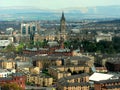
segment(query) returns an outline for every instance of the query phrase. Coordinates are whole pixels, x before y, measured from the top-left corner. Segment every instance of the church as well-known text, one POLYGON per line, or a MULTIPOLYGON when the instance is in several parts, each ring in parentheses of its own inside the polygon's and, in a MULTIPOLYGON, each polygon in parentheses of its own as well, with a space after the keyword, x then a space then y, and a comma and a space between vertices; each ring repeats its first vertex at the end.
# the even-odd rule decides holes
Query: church
POLYGON ((66 28, 66 23, 64 13, 63 11, 62 14, 60 21, 60 30, 57 31, 57 34, 51 34, 53 35, 49 34, 45 35, 44 36, 37 33, 35 33, 34 37, 34 41, 41 41, 45 39, 49 41, 53 41, 57 40, 60 41, 60 40, 64 42, 65 41, 67 37, 66 28))

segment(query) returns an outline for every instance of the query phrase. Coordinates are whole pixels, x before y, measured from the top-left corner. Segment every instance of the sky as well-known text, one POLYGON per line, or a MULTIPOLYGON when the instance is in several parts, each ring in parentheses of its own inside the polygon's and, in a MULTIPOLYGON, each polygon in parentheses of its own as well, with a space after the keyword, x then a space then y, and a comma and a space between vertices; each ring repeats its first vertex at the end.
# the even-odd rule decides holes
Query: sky
POLYGON ((32 7, 42 9, 57 9, 72 8, 86 7, 103 6, 116 5, 120 5, 120 0, 0 0, 0 7, 32 7))

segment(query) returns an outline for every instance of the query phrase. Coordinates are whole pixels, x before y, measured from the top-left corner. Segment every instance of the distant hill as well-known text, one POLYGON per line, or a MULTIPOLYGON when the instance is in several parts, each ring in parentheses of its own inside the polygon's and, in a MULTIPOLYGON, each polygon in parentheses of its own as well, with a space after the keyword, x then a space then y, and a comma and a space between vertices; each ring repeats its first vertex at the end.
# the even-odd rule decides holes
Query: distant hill
POLYGON ((62 16, 61 15, 62 10, 64 10, 65 14, 65 17, 69 20, 74 20, 89 19, 94 19, 98 18, 96 19, 103 18, 120 18, 120 6, 99 6, 97 7, 89 7, 73 8, 67 8, 61 10, 54 10, 42 9, 38 9, 30 7, 14 7, 0 8, 0 20, 60 20, 58 19, 62 16))
POLYGON ((99 24, 105 23, 114 24, 120 23, 120 19, 116 19, 118 20, 114 20, 104 21, 96 22, 99 24))

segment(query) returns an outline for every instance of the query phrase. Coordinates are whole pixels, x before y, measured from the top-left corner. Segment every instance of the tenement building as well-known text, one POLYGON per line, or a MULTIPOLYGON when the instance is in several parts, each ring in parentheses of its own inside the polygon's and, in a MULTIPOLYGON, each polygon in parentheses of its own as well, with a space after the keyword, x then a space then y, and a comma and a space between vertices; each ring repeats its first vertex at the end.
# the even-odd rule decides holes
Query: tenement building
POLYGON ((89 90, 89 82, 88 84, 89 80, 89 75, 88 75, 86 73, 82 74, 74 75, 62 78, 58 80, 57 85, 57 90, 89 90))
POLYGON ((95 82, 94 86, 94 90, 120 90, 120 79, 114 79, 110 80, 104 80, 96 82, 95 82))
POLYGON ((75 66, 71 65, 69 66, 52 66, 48 68, 48 73, 55 78, 58 79, 69 76, 71 76, 71 73, 75 73, 73 72, 78 73, 82 73, 80 72, 89 73, 90 71, 90 70, 89 66, 85 65, 73 65, 75 66))
POLYGON ((41 71, 43 68, 49 68, 49 66, 61 66, 62 65, 62 61, 61 58, 60 58, 56 56, 52 57, 54 56, 34 56, 33 58, 32 56, 33 64, 33 65, 39 67, 41 71))
POLYGON ((106 66, 109 71, 120 72, 120 58, 118 57, 114 58, 109 58, 106 62, 106 66))
POLYGON ((53 83, 53 78, 51 77, 40 74, 28 74, 27 77, 27 82, 29 82, 39 86, 51 86, 53 83))
POLYGON ((22 90, 25 90, 25 76, 24 76, 20 73, 14 73, 16 74, 12 74, 12 75, 8 77, 4 77, 0 78, 0 84, 9 83, 16 83, 20 88, 21 86, 22 90))
POLYGON ((11 69, 15 68, 15 61, 9 60, 1 60, 0 63, 1 68, 6 69, 11 69))

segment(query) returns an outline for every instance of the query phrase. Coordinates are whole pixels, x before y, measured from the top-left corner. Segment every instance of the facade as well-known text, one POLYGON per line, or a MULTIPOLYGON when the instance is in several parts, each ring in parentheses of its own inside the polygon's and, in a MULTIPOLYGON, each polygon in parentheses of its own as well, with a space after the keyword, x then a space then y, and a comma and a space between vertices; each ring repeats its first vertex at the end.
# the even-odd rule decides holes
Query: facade
POLYGON ((80 55, 82 56, 71 56, 69 57, 68 64, 66 65, 71 65, 69 64, 74 65, 89 65, 87 66, 92 67, 94 63, 94 57, 90 56, 84 56, 80 55))
POLYGON ((114 79, 112 80, 106 80, 95 82, 94 86, 94 90, 120 90, 120 79, 114 79))
POLYGON ((19 73, 14 73, 16 74, 12 74, 12 76, 3 78, 0 78, 0 84, 9 83, 15 83, 20 87, 23 89, 21 90, 25 90, 25 77, 23 75, 19 73))
MULTIPOLYGON (((42 48, 36 49, 38 48, 34 49, 29 49, 23 50, 23 53, 26 54, 30 55, 43 54, 54 55, 52 54, 59 56, 57 55, 69 56, 73 56, 73 52, 69 49, 64 49, 58 46, 54 47, 42 48), (59 49, 60 48, 62 49, 59 49)), ((62 47, 64 47, 63 44, 62 47)))
POLYGON ((119 72, 120 70, 120 59, 118 58, 114 58, 112 59, 112 58, 106 61, 106 66, 109 71, 119 72))
POLYGON ((96 68, 96 72, 101 72, 105 73, 108 72, 107 68, 105 67, 96 67, 95 70, 96 68))
POLYGON ((89 73, 90 71, 89 67, 85 65, 72 65, 74 66, 70 65, 72 66, 53 66, 48 68, 48 73, 55 78, 58 79, 69 76, 71 76, 71 73, 75 72, 78 73, 80 72, 89 73))
POLYGON ((96 41, 98 42, 102 40, 107 41, 112 41, 112 36, 109 34, 101 34, 96 36, 96 41))
POLYGON ((36 22, 32 22, 30 23, 26 23, 28 24, 22 23, 21 26, 21 35, 26 36, 30 35, 30 40, 34 40, 34 37, 35 33, 39 33, 40 29, 40 25, 36 22))
POLYGON ((13 35, 0 35, 0 42, 1 44, 0 45, 3 45, 5 43, 11 42, 10 43, 14 42, 14 38, 13 35))
POLYGON ((0 78, 3 77, 7 77, 10 73, 8 70, 4 69, 0 69, 0 78))
POLYGON ((57 85, 57 90, 89 90, 89 82, 88 84, 89 80, 89 76, 88 75, 84 73, 85 74, 74 75, 62 78, 58 80, 57 85))
POLYGON ((14 61, 2 60, 0 63, 2 68, 5 69, 11 69, 15 68, 15 62, 14 61))
POLYGON ((9 45, 10 45, 11 41, 9 40, 0 40, 0 47, 5 47, 9 45))
POLYGON ((51 86, 53 83, 53 78, 48 76, 41 75, 37 74, 29 74, 27 77, 27 82, 29 82, 39 86, 51 86))
POLYGON ((40 68, 38 67, 30 67, 29 70, 30 73, 35 74, 39 74, 40 72, 40 68))
POLYGON ((21 26, 21 34, 24 35, 29 35, 33 33, 35 34, 36 28, 37 30, 36 23, 32 23, 34 22, 30 23, 26 23, 28 24, 22 23, 21 26))
POLYGON ((61 66, 62 64, 62 60, 61 59, 57 57, 43 56, 36 56, 38 57, 33 57, 33 62, 34 66, 36 66, 40 68, 41 71, 43 68, 48 68, 50 66, 61 66))

